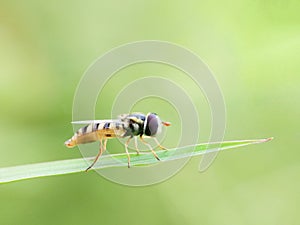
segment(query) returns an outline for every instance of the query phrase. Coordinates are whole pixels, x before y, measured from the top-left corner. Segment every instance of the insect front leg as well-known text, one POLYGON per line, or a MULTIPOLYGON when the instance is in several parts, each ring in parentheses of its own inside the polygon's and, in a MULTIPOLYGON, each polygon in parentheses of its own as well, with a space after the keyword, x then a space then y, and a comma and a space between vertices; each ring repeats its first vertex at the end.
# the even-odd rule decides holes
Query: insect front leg
POLYGON ((86 172, 87 172, 94 166, 98 159, 106 149, 106 147, 107 139, 104 140, 104 144, 103 146, 102 139, 100 139, 100 146, 99 151, 93 162, 85 171, 86 172))
POLYGON ((127 141, 125 143, 125 148, 128 160, 128 168, 130 168, 130 156, 128 150, 128 146, 132 138, 133 137, 129 137, 127 141))
POLYGON ((156 139, 158 138, 153 137, 154 140, 160 149, 161 148, 163 150, 168 150, 166 148, 161 145, 160 144, 158 140, 156 139))
POLYGON ((151 145, 147 142, 144 140, 142 136, 140 136, 140 140, 146 145, 147 145, 157 160, 160 161, 160 160, 156 153, 153 149, 151 145))

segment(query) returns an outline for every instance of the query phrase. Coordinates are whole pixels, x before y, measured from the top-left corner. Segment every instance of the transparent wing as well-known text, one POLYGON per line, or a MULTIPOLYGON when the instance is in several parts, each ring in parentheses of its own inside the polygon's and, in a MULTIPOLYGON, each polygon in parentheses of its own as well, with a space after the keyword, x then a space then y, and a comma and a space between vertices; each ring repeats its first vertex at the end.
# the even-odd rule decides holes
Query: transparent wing
POLYGON ((108 119, 106 120, 91 120, 77 121, 73 121, 70 123, 75 124, 90 124, 101 123, 105 123, 110 122, 108 123, 115 122, 120 122, 120 120, 116 120, 108 119))

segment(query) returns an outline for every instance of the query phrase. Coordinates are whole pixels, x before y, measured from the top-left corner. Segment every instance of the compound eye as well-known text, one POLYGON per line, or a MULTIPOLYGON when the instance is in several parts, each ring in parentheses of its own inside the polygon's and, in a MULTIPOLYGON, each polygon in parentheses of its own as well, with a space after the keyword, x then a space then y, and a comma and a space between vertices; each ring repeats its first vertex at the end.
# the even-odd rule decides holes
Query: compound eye
POLYGON ((156 115, 151 113, 147 117, 147 122, 145 131, 145 135, 149 136, 153 136, 157 133, 159 124, 158 121, 157 117, 156 115))

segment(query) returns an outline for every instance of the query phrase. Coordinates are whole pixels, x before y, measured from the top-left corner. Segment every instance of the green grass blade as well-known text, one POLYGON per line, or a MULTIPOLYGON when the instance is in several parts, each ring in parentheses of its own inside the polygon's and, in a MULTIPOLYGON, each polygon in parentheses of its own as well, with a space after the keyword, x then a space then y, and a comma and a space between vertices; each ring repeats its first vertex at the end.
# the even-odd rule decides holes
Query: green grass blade
MULTIPOLYGON (((86 169, 93 159, 87 159, 80 158, 78 159, 73 159, 56 161, 16 166, 12 167, 0 168, 0 183, 4 183, 26 179, 40 177, 58 175, 73 173, 82 172, 86 169)), ((252 144, 264 143, 273 139, 271 137, 266 139, 231 141, 221 142, 219 143, 201 144, 166 150, 156 151, 157 154, 162 162, 158 162, 153 156, 151 152, 143 153, 136 155, 136 153, 131 153, 131 166, 148 165, 157 163, 162 163, 166 161, 174 160, 188 157, 195 156, 217 151, 240 147, 252 144)), ((93 169, 98 169, 112 167, 127 167, 127 156, 124 152, 123 154, 119 154, 105 155, 100 158, 100 162, 95 165, 93 169)))

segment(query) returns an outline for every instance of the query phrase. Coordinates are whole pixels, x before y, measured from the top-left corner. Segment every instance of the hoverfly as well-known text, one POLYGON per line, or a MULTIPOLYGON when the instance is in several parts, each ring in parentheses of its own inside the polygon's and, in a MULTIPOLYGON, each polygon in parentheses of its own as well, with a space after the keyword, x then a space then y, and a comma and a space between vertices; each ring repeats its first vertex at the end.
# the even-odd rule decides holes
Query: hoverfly
POLYGON ((138 155, 139 151, 137 145, 137 137, 139 136, 141 142, 148 146, 151 151, 156 159, 160 160, 159 158, 149 143, 144 140, 144 136, 153 138, 157 144, 161 149, 165 149, 158 141, 155 136, 162 131, 162 125, 170 127, 171 123, 162 121, 156 113, 149 113, 145 115, 141 113, 134 113, 130 114, 123 114, 118 117, 118 119, 110 120, 102 120, 80 121, 71 122, 74 124, 89 124, 79 129, 72 138, 66 141, 65 144, 69 149, 77 145, 82 144, 98 141, 99 139, 100 145, 99 151, 95 158, 93 162, 86 170, 87 171, 93 167, 99 158, 106 149, 107 140, 113 138, 124 138, 129 137, 125 143, 125 150, 127 155, 128 161, 128 168, 130 168, 130 156, 128 150, 128 146, 133 137, 135 140, 135 147, 138 155))

